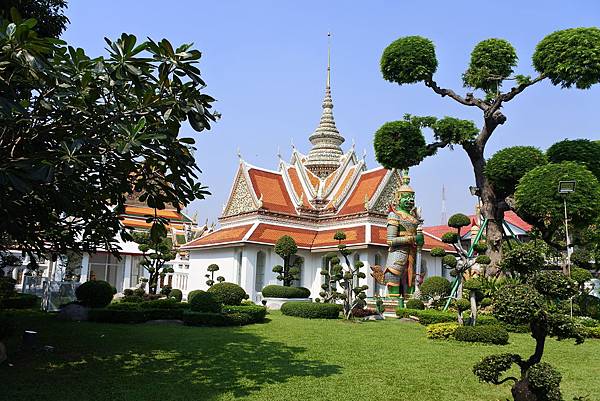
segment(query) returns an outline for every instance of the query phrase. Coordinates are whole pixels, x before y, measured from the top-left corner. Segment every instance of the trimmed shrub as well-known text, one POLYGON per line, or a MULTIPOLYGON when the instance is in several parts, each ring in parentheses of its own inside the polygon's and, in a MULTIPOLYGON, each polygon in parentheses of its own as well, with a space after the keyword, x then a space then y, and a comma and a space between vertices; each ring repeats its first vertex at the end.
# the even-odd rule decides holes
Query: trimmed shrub
POLYGON ((172 299, 159 299, 157 300, 147 301, 140 304, 141 309, 186 309, 189 305, 185 303, 178 302, 172 299))
POLYGON ((504 345, 508 343, 509 334, 504 327, 496 325, 483 325, 481 326, 461 326, 457 328, 454 334, 455 339, 459 341, 472 342, 489 343, 499 345, 504 345))
POLYGON ((254 305, 242 305, 238 306, 224 306, 222 312, 227 315, 239 314, 246 315, 250 318, 248 323, 256 323, 264 321, 267 311, 266 307, 262 306, 254 305))
POLYGON ((466 311, 469 310, 471 305, 469 300, 462 298, 454 301, 454 307, 460 312, 466 311))
POLYGON ((262 289, 261 294, 262 292, 263 297, 284 298, 310 298, 310 290, 306 288, 302 287, 288 287, 280 285, 268 285, 262 289))
POLYGON ((449 295, 451 291, 451 284, 446 278, 435 276, 425 279, 420 288, 422 296, 426 298, 441 298, 449 295))
POLYGON ((600 339, 600 326, 595 326, 597 327, 582 327, 581 330, 583 334, 586 338, 593 338, 600 339))
POLYGON ((123 303, 140 303, 144 301, 144 298, 136 295, 132 295, 130 296, 125 296, 120 299, 120 302, 123 303))
POLYGON ((297 302, 285 302, 280 309, 284 315, 304 318, 337 319, 341 310, 341 305, 328 303, 297 302))
POLYGON ((181 302, 183 297, 182 291, 178 289, 172 289, 170 293, 169 294, 169 299, 173 299, 178 302, 181 302))
POLYGON ((406 303, 406 308, 409 309, 425 310, 425 306, 424 304, 420 299, 412 298, 413 299, 409 299, 406 303))
POLYGON ((218 283, 210 287, 206 292, 213 294, 216 300, 220 303, 224 305, 240 305, 242 300, 247 299, 248 295, 243 288, 238 285, 233 283, 224 282, 222 283, 218 283))
POLYGON ((130 289, 124 289, 123 291, 123 295, 126 296, 133 296, 134 294, 134 290, 129 288, 130 289))
POLYGON ((217 299, 214 294, 204 291, 196 292, 189 302, 190 308, 191 310, 196 312, 215 313, 219 313, 221 310, 221 303, 217 299))
POLYGON ((107 281, 88 281, 81 284, 75 291, 77 299, 84 305, 93 308, 101 308, 107 306, 113 300, 113 288, 107 281))
POLYGON ((357 308, 352 310, 352 316, 356 318, 362 318, 374 315, 378 315, 378 313, 375 309, 367 308, 357 308))
POLYGON ((484 308, 488 307, 492 305, 492 299, 488 297, 485 297, 481 300, 480 305, 483 309, 484 308))
POLYGON ((471 221, 469 217, 463 214, 459 213, 452 215, 448 220, 447 225, 454 228, 460 228, 471 225, 471 221))
POLYGON ((406 309, 398 308, 396 311, 396 315, 401 318, 408 318, 412 316, 417 317, 420 323, 424 325, 428 325, 438 323, 451 322, 455 322, 457 319, 456 314, 452 312, 439 311, 435 310, 426 310, 406 309))
POLYGON ((501 325, 503 324, 494 317, 494 316, 482 314, 478 314, 477 316, 476 325, 491 325, 496 326, 501 325))
POLYGON ((39 298, 32 294, 19 294, 6 298, 0 298, 0 308, 7 309, 30 309, 36 306, 38 302, 39 298))
POLYGON ((187 296, 187 302, 190 303, 194 296, 200 293, 204 292, 206 291, 200 290, 193 290, 189 292, 187 296))
POLYGON ((432 339, 450 339, 454 334, 456 330, 459 326, 459 324, 454 322, 447 322, 441 323, 431 324, 426 327, 426 334, 427 338, 432 339))

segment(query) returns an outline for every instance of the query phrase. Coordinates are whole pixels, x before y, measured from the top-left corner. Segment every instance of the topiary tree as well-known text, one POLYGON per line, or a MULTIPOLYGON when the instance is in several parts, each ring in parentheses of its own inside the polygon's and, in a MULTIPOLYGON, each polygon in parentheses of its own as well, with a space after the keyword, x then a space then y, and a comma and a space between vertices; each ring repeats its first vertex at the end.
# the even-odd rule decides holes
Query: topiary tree
POLYGON ((291 236, 285 235, 278 239, 273 250, 283 259, 284 264, 283 266, 279 265, 274 266, 272 270, 273 272, 278 273, 277 279, 283 282, 283 285, 288 287, 292 285, 293 281, 300 280, 301 267, 303 263, 303 258, 296 256, 298 249, 295 241, 291 236))
POLYGON ((577 267, 572 267, 570 272, 570 276, 578 285, 580 293, 584 292, 585 283, 593 278, 593 275, 586 269, 581 268, 577 267))
POLYGON ((148 294, 156 294, 158 286, 159 277, 164 277, 169 273, 173 273, 174 269, 166 263, 176 258, 176 254, 171 239, 167 237, 166 227, 160 225, 153 225, 149 232, 134 232, 132 235, 133 240, 138 244, 138 248, 142 253, 143 259, 140 264, 149 274, 148 283, 148 294))
POLYGON ((600 142, 595 141, 591 141, 587 139, 580 139, 570 140, 566 139, 552 145, 546 152, 549 161, 553 163, 561 163, 567 161, 572 161, 584 165, 600 182, 600 142))
POLYGON ((477 316, 477 294, 481 289, 483 285, 481 279, 478 277, 467 280, 463 283, 463 289, 469 291, 469 298, 470 314, 469 325, 476 326, 477 316))
POLYGON ((563 314, 555 313, 552 304, 558 300, 566 300, 574 294, 574 283, 560 272, 548 271, 527 275, 524 283, 504 285, 493 296, 493 314, 498 320, 511 325, 521 325, 528 324, 536 343, 534 352, 527 360, 516 354, 502 354, 488 356, 474 366, 473 372, 481 381, 494 384, 499 384, 509 381, 513 381, 512 392, 515 401, 562 401, 560 390, 561 375, 552 367, 542 361, 546 337, 553 336, 559 339, 574 338, 577 344, 583 342, 583 337, 572 320, 563 314), (502 375, 511 368, 514 363, 520 368, 520 377, 509 376, 501 379, 502 375))
POLYGON ((223 305, 229 305, 233 306, 240 305, 244 299, 248 299, 248 295, 243 288, 238 285, 234 283, 225 282, 221 282, 213 285, 206 291, 211 294, 212 294, 219 303, 223 305))
POLYGON ((433 276, 425 279, 421 285, 420 289, 421 291, 421 297, 426 300, 432 301, 434 304, 438 304, 444 298, 450 295, 451 289, 451 285, 449 281, 443 277, 433 276))
POLYGON ((516 278, 521 279, 522 283, 526 281, 528 276, 532 275, 542 270, 546 262, 546 258, 542 248, 535 242, 519 243, 511 249, 505 252, 503 259, 499 265, 502 272, 516 278))
POLYGON ((545 154, 537 148, 530 146, 515 146, 500 150, 493 155, 486 163, 485 170, 485 174, 487 178, 492 184, 497 196, 503 199, 513 194, 520 179, 528 172, 536 167, 547 164, 547 158, 545 154))
POLYGON ((197 312, 220 313, 222 308, 223 303, 220 300, 216 295, 210 292, 206 292, 201 290, 197 290, 189 300, 189 305, 191 310, 197 312))
POLYGON ((403 37, 393 42, 385 49, 381 58, 381 72, 385 80, 402 85, 422 82, 438 95, 452 99, 462 105, 476 109, 482 113, 482 125, 479 130, 473 122, 454 118, 414 117, 406 114, 404 120, 384 124, 375 135, 374 145, 378 162, 387 168, 405 169, 417 164, 426 157, 435 154, 438 149, 450 146, 462 146, 472 164, 476 186, 479 190, 482 203, 481 214, 489 220, 486 233, 491 261, 495 265, 501 259, 503 230, 501 223, 508 204, 496 190, 486 174, 485 147, 496 129, 507 121, 503 107, 529 87, 548 78, 552 84, 567 88, 573 86, 585 90, 600 81, 600 29, 593 27, 568 29, 555 32, 545 37, 537 46, 533 56, 533 65, 539 76, 512 75, 517 62, 517 55, 512 45, 504 39, 491 38, 478 43, 472 51, 469 65, 463 76, 463 84, 473 90, 463 96, 450 89, 441 88, 433 78, 438 64, 433 43, 428 39, 417 36, 403 37), (433 129, 434 141, 427 143, 421 130, 424 126, 433 129), (502 86, 507 80, 514 80, 517 84, 503 93, 502 86), (484 97, 476 95, 478 90, 484 97))
POLYGON ((340 264, 340 259, 336 253, 331 253, 326 256, 329 261, 328 268, 321 270, 321 275, 324 276, 325 283, 321 286, 323 290, 320 295, 325 303, 332 303, 342 299, 343 303, 343 310, 345 319, 351 319, 354 311, 358 309, 363 309, 366 305, 366 295, 367 285, 359 285, 359 280, 365 278, 366 274, 360 270, 364 265, 363 261, 358 260, 351 263, 349 257, 352 253, 343 242, 346 238, 346 234, 342 231, 337 231, 333 238, 338 241, 338 252, 344 259, 345 265, 340 264), (338 286, 342 290, 338 291, 338 286))
POLYGON ((82 305, 94 308, 101 308, 106 306, 111 303, 114 295, 112 286, 108 282, 99 280, 83 282, 76 290, 75 292, 77 299, 82 305))
POLYGON ((206 282, 207 286, 211 287, 211 286, 215 284, 214 277, 215 272, 219 270, 219 266, 216 264, 211 264, 207 267, 207 271, 211 273, 204 276, 208 279, 206 282))

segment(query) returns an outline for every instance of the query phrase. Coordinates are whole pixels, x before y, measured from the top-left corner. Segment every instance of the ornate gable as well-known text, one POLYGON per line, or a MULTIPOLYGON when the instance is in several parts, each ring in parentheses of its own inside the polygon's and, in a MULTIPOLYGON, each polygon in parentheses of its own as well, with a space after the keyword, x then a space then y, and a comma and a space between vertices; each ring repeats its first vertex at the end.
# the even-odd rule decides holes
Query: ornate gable
POLYGON ((227 217, 244 213, 255 211, 259 208, 258 204, 254 201, 255 195, 252 193, 246 177, 244 166, 241 163, 229 199, 222 213, 222 217, 227 217))
POLYGON ((390 176, 385 182, 383 186, 381 186, 375 194, 371 201, 369 210, 386 214, 388 211, 389 205, 394 203, 395 195, 401 184, 401 178, 397 171, 394 170, 390 172, 390 176))

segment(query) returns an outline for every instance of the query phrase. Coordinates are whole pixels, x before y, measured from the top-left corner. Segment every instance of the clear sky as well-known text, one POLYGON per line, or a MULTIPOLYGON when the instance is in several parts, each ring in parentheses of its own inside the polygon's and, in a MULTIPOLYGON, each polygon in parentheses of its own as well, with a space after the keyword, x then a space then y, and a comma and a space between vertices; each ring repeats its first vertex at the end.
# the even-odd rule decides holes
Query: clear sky
MULTIPOLYGON (((492 37, 506 38, 515 46, 520 60, 516 73, 532 75, 531 56, 537 43, 546 35, 556 30, 572 27, 600 26, 600 1, 381 1, 257 1, 71 0, 67 14, 72 22, 62 38, 93 56, 105 54, 103 36, 117 38, 122 31, 157 40, 166 37, 175 45, 192 42, 204 53, 199 66, 208 85, 206 92, 218 100, 216 108, 224 117, 207 133, 182 132, 187 136, 193 134, 197 140, 197 162, 202 170, 201 181, 213 193, 208 199, 194 202, 187 211, 198 211, 200 218, 215 221, 226 201, 238 163, 237 148, 248 162, 265 168, 276 169, 278 147, 288 160, 292 140, 300 151, 309 152, 308 137, 318 124, 324 94, 328 30, 332 32, 332 87, 335 120, 345 140, 344 151, 355 141, 359 156, 366 148, 368 168, 376 167, 372 142, 374 132, 386 121, 401 119, 403 114, 450 116, 472 119, 480 126, 480 116, 477 111, 440 97, 421 84, 401 86, 383 81, 379 69, 379 60, 383 49, 397 37, 422 34, 435 42, 439 64, 435 78, 439 85, 465 93, 461 80, 473 46, 480 41, 492 37)), ((495 132, 487 148, 488 157, 504 146, 533 145, 543 149, 563 138, 600 139, 600 84, 587 91, 561 89, 544 82, 528 89, 503 108, 509 120, 495 132)), ((411 169, 412 183, 428 226, 441 223, 441 185, 446 187, 447 215, 457 212, 471 213, 475 202, 467 189, 474 181, 468 158, 461 148, 443 150, 411 169)))

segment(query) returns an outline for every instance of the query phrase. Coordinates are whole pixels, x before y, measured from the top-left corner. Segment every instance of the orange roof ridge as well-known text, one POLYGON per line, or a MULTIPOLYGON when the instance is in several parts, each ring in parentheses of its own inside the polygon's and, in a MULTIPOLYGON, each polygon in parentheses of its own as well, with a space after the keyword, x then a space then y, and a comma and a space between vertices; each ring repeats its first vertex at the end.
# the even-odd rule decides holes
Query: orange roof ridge
POLYGON ((339 215, 359 213, 365 211, 365 199, 370 200, 376 191, 386 175, 388 170, 382 168, 378 169, 374 169, 369 171, 361 172, 358 181, 345 201, 342 207, 338 213, 339 215))

